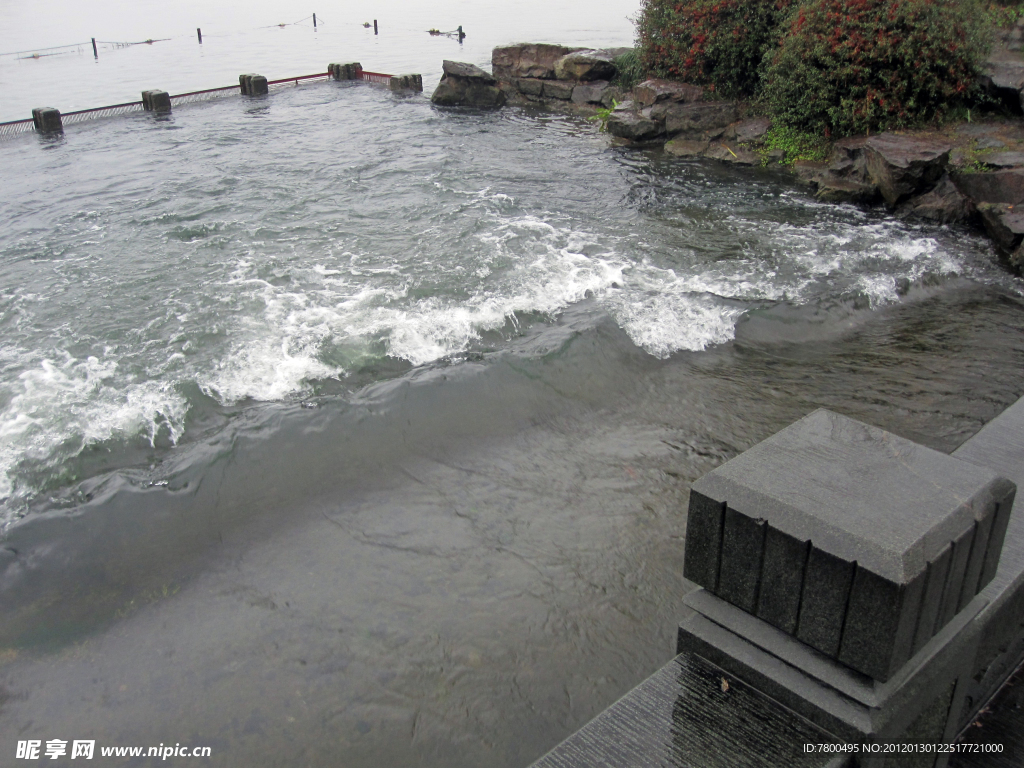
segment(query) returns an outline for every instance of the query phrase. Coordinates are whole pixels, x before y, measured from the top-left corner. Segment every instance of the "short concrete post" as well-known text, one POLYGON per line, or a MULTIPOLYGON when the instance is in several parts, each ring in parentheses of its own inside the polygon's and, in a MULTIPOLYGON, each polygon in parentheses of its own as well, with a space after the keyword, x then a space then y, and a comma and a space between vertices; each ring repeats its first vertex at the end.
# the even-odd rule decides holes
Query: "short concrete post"
POLYGON ((362 68, 360 63, 355 62, 346 64, 336 63, 328 64, 328 70, 333 78, 338 81, 349 80, 357 80, 361 79, 362 68))
POLYGON ((171 112, 171 103, 169 94, 165 91, 161 90, 148 90, 142 92, 142 102, 144 110, 160 113, 167 113, 171 112))
POLYGON ((61 114, 58 109, 46 107, 47 108, 34 108, 32 111, 33 122, 36 130, 41 133, 54 133, 63 132, 63 128, 61 114))
POLYGON ((422 92, 422 77, 418 74, 405 74, 407 75, 392 76, 389 81, 389 87, 391 91, 398 92, 407 91, 422 92))
POLYGON ((267 79, 263 76, 256 74, 244 74, 239 76, 240 90, 242 95, 253 96, 258 96, 268 94, 268 84, 267 79))

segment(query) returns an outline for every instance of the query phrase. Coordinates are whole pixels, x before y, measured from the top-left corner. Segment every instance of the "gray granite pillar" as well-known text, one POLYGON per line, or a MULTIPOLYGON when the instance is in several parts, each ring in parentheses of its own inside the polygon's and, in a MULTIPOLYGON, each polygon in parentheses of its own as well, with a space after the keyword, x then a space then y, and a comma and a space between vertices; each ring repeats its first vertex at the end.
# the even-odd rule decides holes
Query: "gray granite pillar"
POLYGON ((167 113, 171 112, 171 102, 169 94, 165 91, 161 90, 148 90, 142 92, 142 102, 144 110, 160 113, 167 113))
POLYGON ((357 80, 361 79, 362 68, 360 63, 356 62, 350 63, 332 63, 328 65, 328 70, 334 79, 339 81, 348 80, 357 80))
POLYGON ((243 95, 254 96, 266 95, 268 92, 268 82, 266 77, 256 74, 244 74, 239 76, 240 90, 243 95))
POLYGON ((405 75, 393 76, 390 78, 389 85, 390 90, 396 92, 405 92, 409 91, 416 92, 422 92, 423 88, 421 75, 417 74, 407 74, 405 75))
POLYGON ((55 108, 46 107, 44 108, 34 108, 32 111, 33 122, 36 130, 41 133, 54 133, 63 132, 61 113, 55 108))
MULTIPOLYGON (((995 576, 1015 494, 1015 485, 988 469, 928 448, 821 408, 718 468, 692 484, 683 575, 703 587, 685 600, 694 613, 680 626, 677 652, 697 654, 747 682, 840 739, 860 745, 912 741, 935 744, 955 739, 981 631, 975 619, 988 602, 980 593, 995 576)), ((888 765, 884 753, 859 755, 859 766, 888 765)), ((920 766, 944 766, 944 754, 917 756, 920 766)))

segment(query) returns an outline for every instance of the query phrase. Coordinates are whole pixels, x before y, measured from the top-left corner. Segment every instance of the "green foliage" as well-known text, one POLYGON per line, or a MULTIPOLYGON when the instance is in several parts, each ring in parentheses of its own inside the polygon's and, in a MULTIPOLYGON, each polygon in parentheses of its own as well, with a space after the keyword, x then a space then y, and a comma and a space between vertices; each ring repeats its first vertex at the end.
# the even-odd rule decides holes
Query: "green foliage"
POLYGON ((756 90, 759 66, 766 52, 774 46, 778 38, 778 29, 795 0, 643 0, 637 23, 639 60, 644 69, 654 75, 704 85, 711 92, 727 96, 750 95, 756 90))
POLYGON ((986 23, 996 28, 1009 28, 1014 26, 1016 22, 1024 16, 1024 3, 1012 0, 1008 2, 987 2, 983 7, 983 12, 986 23))
POLYGON ((610 83, 627 91, 645 79, 645 71, 641 64, 638 50, 634 48, 628 52, 617 57, 613 61, 616 68, 616 74, 610 83))
POLYGON ((607 131, 607 124, 610 117, 614 112, 620 103, 613 99, 612 106, 609 108, 598 108, 595 115, 591 116, 588 120, 599 122, 599 131, 603 132, 607 131))
POLYGON ((987 29, 978 0, 805 0, 791 17, 778 48, 765 57, 762 82, 764 104, 778 121, 797 129, 835 137, 904 127, 939 117, 969 102, 975 95, 979 64, 988 48, 987 29))
POLYGON ((781 163, 790 164, 798 160, 822 161, 829 157, 833 143, 819 134, 805 132, 794 128, 782 125, 775 125, 765 134, 763 146, 759 150, 766 163, 770 152, 781 149, 784 153, 781 163))

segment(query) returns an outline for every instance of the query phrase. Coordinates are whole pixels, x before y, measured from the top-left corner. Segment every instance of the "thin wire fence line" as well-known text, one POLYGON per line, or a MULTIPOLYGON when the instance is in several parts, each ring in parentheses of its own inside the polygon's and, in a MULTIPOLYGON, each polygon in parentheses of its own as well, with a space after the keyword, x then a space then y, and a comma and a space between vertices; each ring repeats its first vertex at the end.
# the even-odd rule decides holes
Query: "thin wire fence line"
MULTIPOLYGON (((74 111, 61 114, 63 125, 80 123, 89 120, 133 114, 145 111, 142 101, 138 101, 74 111)), ((210 100, 224 96, 240 93, 240 85, 233 85, 169 95, 172 105, 182 105, 210 100)), ((268 92, 272 87, 275 92, 291 85, 297 86, 303 82, 319 80, 331 80, 331 72, 276 79, 268 82, 268 92)), ((0 140, 34 131, 34 120, 29 118, 14 121, 0 122, 0 140)), ((360 80, 377 84, 388 84, 392 76, 388 74, 364 71, 360 72, 360 80)))
MULTIPOLYGON (((25 54, 38 54, 23 57, 29 59, 50 55, 63 55, 61 54, 46 54, 45 51, 63 51, 68 54, 85 49, 91 53, 92 40, 79 43, 43 47, 18 51, 0 53, 0 58, 25 54)), ((311 21, 313 14, 296 22, 272 24, 228 32, 203 32, 203 40, 230 37, 247 34, 253 31, 294 26, 304 26, 303 22, 311 21)), ((133 42, 96 40, 97 45, 111 46, 115 49, 185 39, 195 39, 194 31, 165 38, 156 38, 133 42)), ((339 25, 331 25, 317 14, 317 26, 335 26, 344 27, 350 25, 363 28, 373 28, 366 22, 343 22, 339 25)), ((393 25, 389 22, 382 28, 406 33, 421 31, 402 24, 393 25)), ((451 31, 421 30, 425 32, 435 32, 439 36, 458 38, 458 30, 451 31)), ((311 23, 305 26, 313 27, 311 23)))

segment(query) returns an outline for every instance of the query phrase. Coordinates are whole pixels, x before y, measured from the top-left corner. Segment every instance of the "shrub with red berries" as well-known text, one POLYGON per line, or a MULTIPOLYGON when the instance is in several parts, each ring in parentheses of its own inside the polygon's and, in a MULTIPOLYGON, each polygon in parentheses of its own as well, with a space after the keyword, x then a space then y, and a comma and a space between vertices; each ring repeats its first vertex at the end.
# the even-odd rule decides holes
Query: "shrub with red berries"
POLYGON ((758 69, 765 53, 777 43, 779 24, 788 14, 794 0, 643 0, 637 23, 640 60, 645 69, 654 75, 708 86, 710 90, 726 95, 753 95, 758 82, 758 69))
POLYGON ((783 123, 802 129, 844 135, 898 128, 940 117, 974 98, 980 66, 987 48, 987 30, 980 7, 974 0, 805 0, 790 19, 776 48, 766 56, 762 76, 762 95, 771 112, 783 123))

